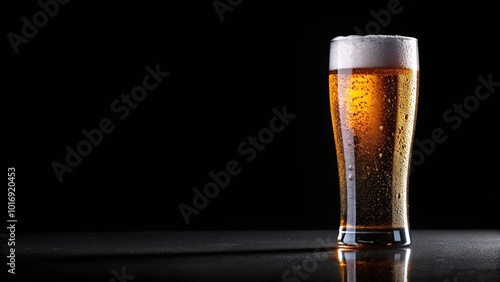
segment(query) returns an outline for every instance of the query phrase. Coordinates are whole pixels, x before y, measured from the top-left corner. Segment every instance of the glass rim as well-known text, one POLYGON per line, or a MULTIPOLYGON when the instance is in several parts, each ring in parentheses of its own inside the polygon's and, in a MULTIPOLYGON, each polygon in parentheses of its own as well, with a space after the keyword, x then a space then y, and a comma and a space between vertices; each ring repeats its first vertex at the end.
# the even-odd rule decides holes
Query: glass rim
POLYGON ((401 35, 378 34, 377 34, 370 34, 366 35, 355 35, 337 36, 330 40, 332 41, 330 42, 347 40, 370 39, 396 39, 403 40, 418 41, 418 39, 414 37, 401 35))

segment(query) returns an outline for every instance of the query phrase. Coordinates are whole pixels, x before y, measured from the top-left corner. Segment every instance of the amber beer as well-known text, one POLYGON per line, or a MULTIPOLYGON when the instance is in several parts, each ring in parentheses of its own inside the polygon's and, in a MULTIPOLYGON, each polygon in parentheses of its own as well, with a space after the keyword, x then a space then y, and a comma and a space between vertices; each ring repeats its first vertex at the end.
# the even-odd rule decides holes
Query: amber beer
POLYGON ((335 37, 331 42, 329 83, 331 116, 334 134, 340 184, 341 212, 338 242, 340 246, 405 246, 411 243, 409 230, 408 203, 409 173, 416 118, 419 80, 419 69, 417 39, 411 37, 380 35, 335 37))

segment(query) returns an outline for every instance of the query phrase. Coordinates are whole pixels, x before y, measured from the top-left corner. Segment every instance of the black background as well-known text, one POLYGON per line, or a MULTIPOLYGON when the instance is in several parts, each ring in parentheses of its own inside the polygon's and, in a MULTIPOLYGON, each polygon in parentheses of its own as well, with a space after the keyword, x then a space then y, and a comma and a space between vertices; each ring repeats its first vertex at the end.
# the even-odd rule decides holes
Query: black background
POLYGON ((10 166, 16 169, 16 211, 18 232, 144 230, 243 229, 336 229, 339 221, 338 179, 329 109, 327 81, 329 42, 334 36, 355 34, 354 27, 372 26, 371 33, 398 34, 417 37, 419 41, 421 79, 416 140, 429 140, 434 129, 443 130, 448 137, 421 158, 410 177, 410 219, 412 228, 500 228, 500 213, 495 194, 498 152, 496 145, 497 117, 499 87, 487 98, 480 101, 473 98, 480 76, 498 81, 498 28, 495 9, 488 1, 461 2, 446 1, 435 4, 406 0, 399 1, 400 12, 375 29, 373 11, 387 10, 388 1, 375 1, 340 3, 333 1, 221 1, 234 4, 233 10, 224 12, 222 21, 211 1, 122 1, 114 3, 72 1, 59 7, 59 12, 15 53, 7 35, 11 32, 21 35, 22 17, 31 20, 40 7, 35 1, 11 1, 4 10, 3 81, 5 170, 10 166), (231 159, 241 164, 241 173, 231 178, 226 188, 186 224, 177 206, 181 203, 192 205, 193 188, 201 189, 210 181, 209 172, 223 170, 231 159), (66 145, 75 148, 84 137, 80 131, 97 128, 102 118, 110 118, 116 127, 59 183, 51 164, 55 161, 65 163, 66 145), (142 82, 146 66, 157 67, 171 74, 122 120, 109 108, 112 102, 142 82), (269 125, 274 109, 281 110, 297 116, 249 163, 237 149, 240 144, 269 125), (444 119, 442 114, 465 101, 470 101, 467 118, 460 118, 461 124, 444 119))

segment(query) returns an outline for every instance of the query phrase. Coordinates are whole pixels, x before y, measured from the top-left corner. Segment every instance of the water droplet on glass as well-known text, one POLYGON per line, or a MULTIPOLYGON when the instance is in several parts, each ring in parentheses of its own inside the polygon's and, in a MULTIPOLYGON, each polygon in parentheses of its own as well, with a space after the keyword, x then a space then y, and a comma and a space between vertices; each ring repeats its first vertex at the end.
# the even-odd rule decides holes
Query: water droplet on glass
POLYGON ((381 152, 379 155, 379 158, 382 158, 383 154, 381 152))
POLYGON ((349 174, 348 179, 351 180, 352 180, 353 176, 352 174, 349 174))
POLYGON ((351 165, 349 165, 348 168, 349 170, 353 170, 353 166, 351 165))
POLYGON ((383 131, 384 127, 382 126, 379 127, 380 131, 383 131))

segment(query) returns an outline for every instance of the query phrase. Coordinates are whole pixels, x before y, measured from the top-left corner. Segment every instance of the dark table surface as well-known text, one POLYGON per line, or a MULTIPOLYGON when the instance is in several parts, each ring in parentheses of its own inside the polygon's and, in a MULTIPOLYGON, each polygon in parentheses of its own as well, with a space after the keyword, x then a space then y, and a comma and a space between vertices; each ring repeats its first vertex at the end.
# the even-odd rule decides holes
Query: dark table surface
MULTIPOLYGON (((108 281, 113 282, 138 281, 288 281, 292 282, 311 281, 500 281, 500 230, 411 230, 412 244, 409 248, 380 249, 355 251, 336 248, 337 231, 326 230, 280 231, 255 231, 123 232, 16 234, 15 265, 15 275, 6 272, 9 266, 4 269, 5 277, 13 281, 108 281)), ((2 238, 1 252, 4 259, 10 254, 4 238, 2 238)))

